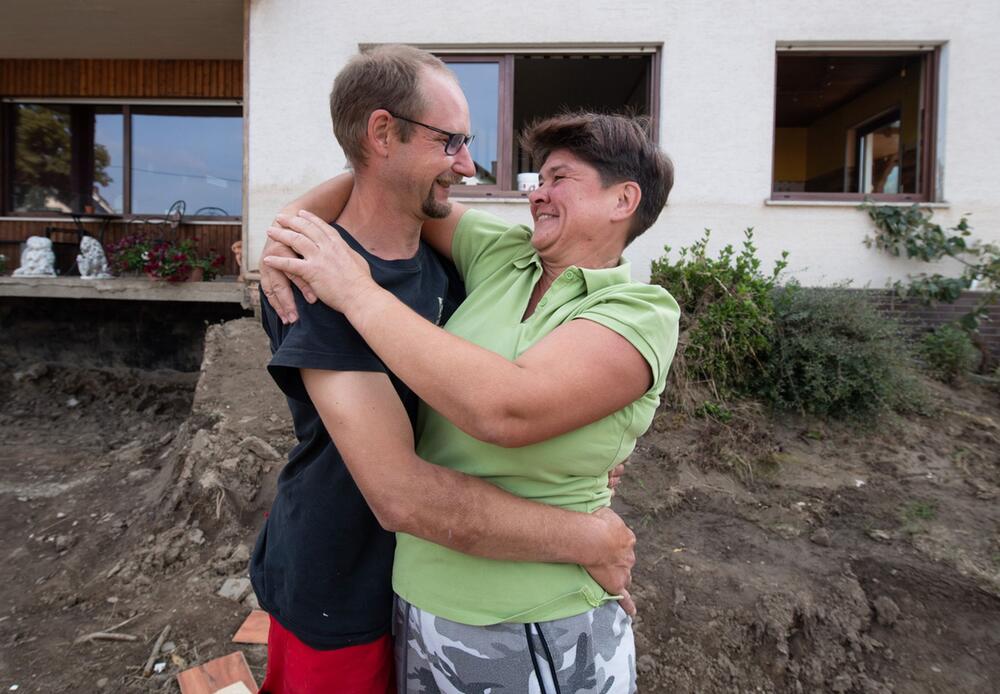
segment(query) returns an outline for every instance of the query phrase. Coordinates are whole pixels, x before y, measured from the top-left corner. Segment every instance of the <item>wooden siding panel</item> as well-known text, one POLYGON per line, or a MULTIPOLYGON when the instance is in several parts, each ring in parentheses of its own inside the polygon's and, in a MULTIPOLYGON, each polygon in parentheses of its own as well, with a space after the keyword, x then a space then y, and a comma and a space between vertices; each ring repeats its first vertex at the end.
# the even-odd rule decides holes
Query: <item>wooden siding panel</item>
POLYGON ((242 60, 62 60, 0 59, 0 96, 31 97, 202 98, 243 98, 242 60))

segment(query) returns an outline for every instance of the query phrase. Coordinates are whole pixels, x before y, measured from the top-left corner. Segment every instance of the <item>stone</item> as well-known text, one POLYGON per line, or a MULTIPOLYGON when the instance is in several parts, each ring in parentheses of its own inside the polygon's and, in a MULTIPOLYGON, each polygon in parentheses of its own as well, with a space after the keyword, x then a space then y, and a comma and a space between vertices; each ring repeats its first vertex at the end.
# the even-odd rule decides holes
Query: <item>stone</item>
POLYGON ((893 626, 899 619, 901 611, 897 604, 887 596, 880 596, 875 600, 873 604, 876 614, 876 619, 879 624, 883 626, 893 626))
POLYGON ((48 368, 46 364, 42 363, 35 363, 23 370, 17 371, 13 374, 15 382, 25 381, 32 382, 48 374, 48 368))
POLYGON ((241 602, 251 590, 250 578, 240 577, 231 577, 224 580, 222 585, 217 594, 221 597, 229 599, 237 602, 241 602))
POLYGON ((222 469, 231 472, 237 470, 240 461, 239 458, 232 457, 223 460, 218 466, 222 469))
POLYGON ((76 535, 60 534, 55 537, 55 546, 56 550, 61 552, 70 549, 76 544, 77 540, 76 535))
POLYGON ((20 277, 55 277, 55 255, 52 248, 52 241, 48 238, 37 236, 31 236, 26 240, 24 250, 21 255, 21 265, 13 272, 13 276, 20 277))
POLYGON ((155 475, 155 470, 148 468, 142 468, 128 472, 126 478, 129 483, 137 483, 145 481, 149 479, 155 475))
POLYGON ((256 436, 249 436, 240 443, 241 447, 253 453, 259 457, 266 460, 276 460, 280 459, 280 455, 272 446, 256 436))
POLYGON ((162 644, 160 652, 166 654, 173 652, 176 648, 176 644, 172 641, 167 641, 162 644))
POLYGON ((86 235, 81 239, 80 252, 77 256, 76 260, 81 279, 107 279, 112 277, 103 248, 98 240, 93 237, 86 235))
POLYGON ((244 600, 243 603, 245 606, 253 610, 260 609, 259 601, 255 593, 251 591, 244 600))
POLYGON ((824 528, 818 528, 810 537, 810 541, 818 546, 827 547, 831 547, 831 537, 828 531, 824 528))
POLYGON ((107 677, 103 677, 97 680, 96 685, 98 689, 102 689, 107 686, 109 681, 107 677))
POLYGON ((116 453, 115 456, 116 461, 124 465, 130 465, 139 463, 142 459, 144 454, 144 449, 140 446, 124 448, 116 453))
POLYGON ((199 429, 192 438, 189 453, 191 455, 204 457, 208 455, 211 445, 211 437, 210 432, 204 429, 199 429))
POLYGON ((869 537, 874 540, 884 542, 890 542, 892 538, 891 534, 886 531, 878 529, 875 529, 868 532, 869 537))
POLYGON ((229 560, 235 563, 246 564, 250 561, 250 551, 247 545, 243 543, 239 543, 229 556, 229 560))
POLYGON ((835 677, 830 686, 830 691, 840 693, 842 693, 850 691, 853 685, 853 678, 848 674, 844 673, 835 677))
POLYGON ((656 668, 656 660, 651 654, 644 654, 637 659, 637 670, 641 673, 650 673, 656 668))

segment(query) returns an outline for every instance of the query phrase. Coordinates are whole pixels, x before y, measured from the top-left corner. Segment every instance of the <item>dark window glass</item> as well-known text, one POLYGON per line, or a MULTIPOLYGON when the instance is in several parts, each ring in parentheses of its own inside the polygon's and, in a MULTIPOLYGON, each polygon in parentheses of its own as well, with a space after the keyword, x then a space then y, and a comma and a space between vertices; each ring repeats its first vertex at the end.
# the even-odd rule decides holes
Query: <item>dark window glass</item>
POLYGON ((242 120, 239 109, 192 109, 187 112, 163 109, 135 108, 132 113, 132 212, 139 214, 163 214, 176 200, 185 200, 188 216, 204 208, 214 208, 208 214, 240 215, 242 205, 242 120))
POLYGON ((457 76, 469 104, 472 129, 475 139, 469 147, 476 169, 475 177, 465 179, 466 184, 496 185, 499 138, 499 75, 500 67, 498 62, 449 62, 448 66, 457 76))
POLYGON ((70 212, 73 204, 72 181, 73 150, 72 145, 72 114, 70 105, 15 104, 14 109, 14 140, 12 182, 12 210, 18 212, 48 211, 57 212, 70 212))
POLYGON ((773 190, 777 192, 918 194, 919 169, 923 144, 921 140, 921 94, 923 54, 868 56, 778 54, 777 59, 776 111, 773 190))
MULTIPOLYGON (((525 55, 514 58, 513 107, 513 124, 515 133, 520 134, 526 126, 536 120, 555 115, 566 110, 586 110, 607 113, 626 113, 636 115, 651 115, 650 90, 652 58, 647 55, 574 55, 570 56, 544 55, 525 55)), ((516 174, 520 172, 537 172, 540 164, 531 160, 527 153, 522 151, 516 135, 512 140, 513 176, 510 185, 516 189, 516 174)))

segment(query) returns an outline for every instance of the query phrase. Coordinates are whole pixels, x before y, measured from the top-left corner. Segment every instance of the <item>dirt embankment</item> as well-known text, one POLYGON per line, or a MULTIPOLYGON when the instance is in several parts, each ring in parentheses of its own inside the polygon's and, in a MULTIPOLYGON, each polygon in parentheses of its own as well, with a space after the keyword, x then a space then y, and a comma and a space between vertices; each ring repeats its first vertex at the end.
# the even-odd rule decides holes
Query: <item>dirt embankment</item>
MULTIPOLYGON (((772 420, 748 405, 725 424, 664 411, 636 451, 616 504, 640 537, 634 589, 641 612, 636 625, 641 692, 992 692, 1000 678, 1000 401, 996 390, 970 385, 961 391, 938 387, 934 416, 886 421, 867 432, 796 417, 772 420)), ((174 675, 182 668, 235 650, 229 639, 252 605, 252 597, 236 601, 217 595, 224 581, 245 578, 250 548, 273 494, 275 477, 293 440, 284 400, 265 375, 266 341, 255 320, 246 319, 208 328, 201 373, 92 368, 63 363, 12 363, 0 373, 0 501, 10 510, 0 522, 0 688, 18 684, 20 692, 177 691, 174 675), (166 624, 173 626, 162 671, 147 679, 139 674, 155 639, 166 624), (129 619, 121 631, 138 637, 136 641, 74 641, 129 619)), ((242 647, 259 681, 263 671, 263 647, 242 647)))
POLYGON ((640 445, 619 495, 622 510, 639 535, 640 555, 633 591, 641 605, 636 637, 643 692, 994 692, 1000 677, 1000 427, 997 390, 970 386, 960 391, 933 385, 937 403, 933 416, 883 421, 869 431, 793 417, 773 421, 747 405, 728 423, 691 419, 666 411, 640 445))
MULTIPOLYGON (((245 578, 252 541, 273 495, 274 482, 292 438, 285 400, 262 372, 268 354, 259 325, 251 318, 208 328, 201 373, 81 367, 66 363, 17 363, 3 370, 1 389, 7 394, 0 406, 0 500, 11 512, 0 519, 0 626, 0 684, 5 690, 16 683, 20 692, 177 691, 174 675, 182 668, 235 650, 228 640, 250 609, 252 596, 241 603, 216 595, 225 580, 245 578), (169 623, 172 629, 162 671, 147 679, 140 672, 157 635, 169 623), (137 637, 136 641, 76 641, 79 637, 130 620, 120 631, 137 637)), ((259 680, 265 655, 261 647, 244 648, 259 680)))

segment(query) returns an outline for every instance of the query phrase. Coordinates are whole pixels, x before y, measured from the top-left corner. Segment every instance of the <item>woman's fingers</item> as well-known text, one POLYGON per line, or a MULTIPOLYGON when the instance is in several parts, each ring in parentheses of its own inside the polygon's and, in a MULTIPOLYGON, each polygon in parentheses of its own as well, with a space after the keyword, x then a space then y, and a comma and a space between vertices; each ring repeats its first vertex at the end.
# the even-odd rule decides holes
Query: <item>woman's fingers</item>
POLYGON ((303 277, 308 268, 308 261, 298 258, 291 258, 275 256, 269 256, 262 259, 263 263, 288 275, 303 277))
POLYGON ((268 237, 291 248, 300 256, 308 258, 316 253, 319 249, 316 243, 311 240, 307 235, 288 228, 271 226, 267 230, 268 237))

